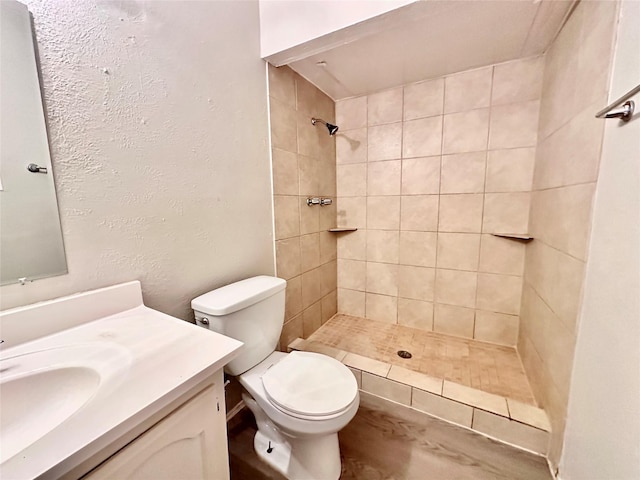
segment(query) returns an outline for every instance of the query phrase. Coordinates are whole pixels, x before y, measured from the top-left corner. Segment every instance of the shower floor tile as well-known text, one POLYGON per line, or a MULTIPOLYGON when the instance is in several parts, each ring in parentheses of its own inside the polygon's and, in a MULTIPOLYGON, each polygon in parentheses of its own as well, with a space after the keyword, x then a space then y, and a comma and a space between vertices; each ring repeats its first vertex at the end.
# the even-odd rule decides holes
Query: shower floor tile
POLYGON ((532 405, 536 404, 517 352, 515 348, 502 346, 425 331, 409 327, 340 314, 337 314, 310 336, 308 340, 390 364, 406 368, 417 372, 532 405), (403 359, 396 354, 398 350, 409 351, 413 356, 409 359, 403 359))

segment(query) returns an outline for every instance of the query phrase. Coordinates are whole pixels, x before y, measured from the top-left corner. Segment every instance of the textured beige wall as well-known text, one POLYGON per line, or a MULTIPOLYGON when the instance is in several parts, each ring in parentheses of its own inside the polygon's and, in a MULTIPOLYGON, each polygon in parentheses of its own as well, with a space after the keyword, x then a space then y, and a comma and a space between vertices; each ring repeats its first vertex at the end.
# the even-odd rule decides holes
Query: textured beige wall
POLYGON ((325 125, 311 125, 312 116, 334 124, 334 102, 314 86, 287 67, 276 68, 269 65, 269 88, 275 220, 277 275, 287 280, 285 322, 281 339, 283 350, 296 337, 306 338, 336 313, 337 304, 336 285, 336 236, 326 230, 335 226, 336 208, 335 137, 330 137, 325 125), (335 201, 331 206, 307 206, 307 197, 329 197, 335 201))
POLYGON ((338 225, 358 227, 359 231, 341 236, 338 241, 339 312, 470 338, 509 345, 516 344, 524 262, 524 243, 493 237, 491 233, 527 234, 543 63, 540 57, 480 68, 336 103, 337 123, 342 127, 337 136, 338 225))
POLYGON ((584 273, 591 222, 593 197, 598 177, 604 122, 593 115, 606 104, 617 8, 617 2, 580 2, 546 55, 530 219, 531 231, 536 240, 527 246, 520 330, 518 348, 537 400, 550 416, 553 431, 550 453, 551 465, 557 465, 562 446, 579 311, 581 307, 584 273))
POLYGON ((33 14, 41 63, 45 103, 48 113, 51 149, 70 274, 0 289, 3 309, 137 278, 142 282, 145 300, 151 307, 190 320, 190 299, 212 288, 255 274, 274 274, 265 63, 259 58, 259 19, 257 2, 104 2, 71 1, 27 2, 33 14))

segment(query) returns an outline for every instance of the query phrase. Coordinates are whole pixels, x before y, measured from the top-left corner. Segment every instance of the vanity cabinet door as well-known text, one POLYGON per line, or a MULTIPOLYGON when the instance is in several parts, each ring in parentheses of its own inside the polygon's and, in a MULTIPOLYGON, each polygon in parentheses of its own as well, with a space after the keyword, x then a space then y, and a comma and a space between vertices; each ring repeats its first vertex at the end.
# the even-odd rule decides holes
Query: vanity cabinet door
POLYGON ((83 480, 115 479, 120 480, 220 480, 229 479, 228 455, 224 401, 224 390, 218 383, 201 392, 85 476, 83 480))

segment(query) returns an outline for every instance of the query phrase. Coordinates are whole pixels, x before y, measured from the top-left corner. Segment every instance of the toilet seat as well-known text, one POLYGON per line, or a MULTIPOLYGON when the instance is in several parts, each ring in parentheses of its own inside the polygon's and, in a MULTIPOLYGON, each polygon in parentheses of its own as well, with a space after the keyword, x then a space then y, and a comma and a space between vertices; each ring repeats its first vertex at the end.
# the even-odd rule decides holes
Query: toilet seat
POLYGON ((323 420, 337 416, 349 408, 357 398, 358 388, 355 378, 349 369, 337 360, 327 356, 315 353, 294 351, 289 354, 281 361, 275 364, 264 373, 261 378, 265 393, 268 399, 276 408, 293 417, 310 420, 323 420))

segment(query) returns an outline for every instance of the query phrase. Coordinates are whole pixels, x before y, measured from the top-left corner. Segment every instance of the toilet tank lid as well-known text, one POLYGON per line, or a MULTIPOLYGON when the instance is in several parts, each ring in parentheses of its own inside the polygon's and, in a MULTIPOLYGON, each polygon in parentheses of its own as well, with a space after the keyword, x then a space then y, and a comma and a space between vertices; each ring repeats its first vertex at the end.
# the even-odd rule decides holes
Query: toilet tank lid
POLYGON ((286 288, 286 281, 276 277, 262 275, 250 278, 233 283, 206 293, 192 300, 191 305, 192 309, 196 311, 215 316, 227 315, 248 307, 281 291, 286 288))

